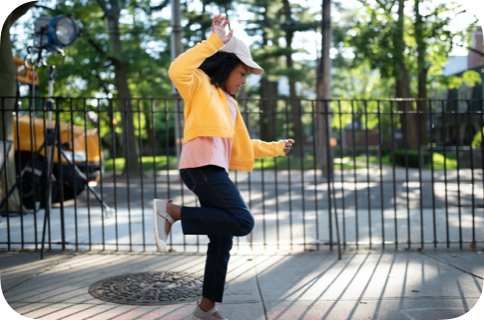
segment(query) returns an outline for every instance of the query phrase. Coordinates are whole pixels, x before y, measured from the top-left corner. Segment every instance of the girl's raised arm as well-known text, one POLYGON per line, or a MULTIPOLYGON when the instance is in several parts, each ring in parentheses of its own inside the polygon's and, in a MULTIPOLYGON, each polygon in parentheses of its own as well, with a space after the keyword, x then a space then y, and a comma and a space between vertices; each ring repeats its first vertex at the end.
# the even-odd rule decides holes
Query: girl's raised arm
POLYGON ((186 101, 190 100, 199 83, 200 72, 196 72, 198 68, 203 62, 207 58, 213 55, 227 43, 231 38, 233 34, 233 29, 227 34, 225 34, 225 28, 229 21, 230 20, 225 20, 225 17, 219 14, 212 19, 212 33, 207 41, 203 41, 179 56, 172 63, 169 69, 169 75, 175 86, 184 100, 186 101))

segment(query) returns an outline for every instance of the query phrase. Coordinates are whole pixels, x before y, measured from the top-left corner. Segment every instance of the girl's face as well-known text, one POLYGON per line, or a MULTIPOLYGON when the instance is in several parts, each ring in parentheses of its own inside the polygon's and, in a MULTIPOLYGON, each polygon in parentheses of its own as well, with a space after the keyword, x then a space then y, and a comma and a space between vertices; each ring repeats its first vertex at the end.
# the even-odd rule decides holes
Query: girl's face
POLYGON ((243 64, 239 64, 229 75, 225 81, 224 86, 224 90, 229 93, 233 95, 240 91, 242 87, 246 82, 247 77, 249 73, 249 67, 243 64))

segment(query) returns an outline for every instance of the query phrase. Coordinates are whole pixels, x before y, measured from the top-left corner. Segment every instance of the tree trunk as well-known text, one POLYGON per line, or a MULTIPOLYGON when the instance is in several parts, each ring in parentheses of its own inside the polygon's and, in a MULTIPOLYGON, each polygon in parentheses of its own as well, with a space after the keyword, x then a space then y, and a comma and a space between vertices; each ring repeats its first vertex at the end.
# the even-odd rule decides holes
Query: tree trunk
MULTIPOLYGON (((322 101, 325 99, 330 99, 330 60, 329 55, 331 31, 331 16, 330 14, 331 0, 323 0, 322 38, 322 43, 321 58, 317 72, 317 86, 316 90, 317 94, 317 112, 316 137, 315 135, 317 151, 316 152, 317 160, 322 171, 323 176, 327 178, 331 177, 333 173, 333 167, 331 164, 331 160, 328 164, 328 150, 331 150, 328 144, 330 140, 330 136, 328 136, 330 123, 329 110, 330 112, 329 101, 322 101)), ((329 153, 329 158, 332 158, 329 153)))
MULTIPOLYGON (((278 83, 269 81, 266 76, 262 76, 260 82, 260 95, 262 99, 260 105, 261 110, 263 113, 260 117, 260 139, 266 141, 275 141, 274 124, 273 118, 274 114, 272 113, 277 104, 278 92, 278 83)), ((267 35, 263 27, 262 32, 262 47, 266 46, 268 42, 267 35)), ((267 14, 267 3, 263 15, 265 21, 267 14)))
MULTIPOLYGON (((10 28, 16 20, 25 14, 35 3, 31 2, 23 5, 14 10, 7 18, 2 29, 0 48, 0 97, 4 97, 8 96, 12 97, 16 95, 15 76, 15 67, 13 62, 12 49, 12 45, 10 39, 10 28)), ((6 158, 4 168, 0 175, 0 200, 4 199, 8 191, 5 187, 5 173, 7 176, 7 185, 9 190, 15 184, 16 180, 15 146, 12 146, 6 158)), ((5 111, 5 109, 14 109, 15 103, 15 99, 3 99, 2 112, 0 116, 0 140, 14 141, 13 122, 13 111, 5 111)), ((8 212, 20 212, 22 204, 20 196, 17 187, 8 199, 8 212)), ((0 210, 6 211, 7 203, 0 210)), ((22 211, 27 211, 23 206, 22 211)))
MULTIPOLYGON (((395 49, 395 53, 399 74, 396 74, 396 98, 411 98, 412 96, 410 86, 410 82, 407 69, 405 65, 404 58, 405 43, 404 40, 404 4, 405 0, 399 0, 398 17, 398 21, 396 26, 395 49)), ((413 111, 412 102, 397 102, 398 110, 401 111, 406 111, 406 114, 400 114, 400 118, 404 143, 410 149, 417 150, 419 145, 418 137, 417 133, 416 116, 414 113, 407 113, 413 111)))
POLYGON ((260 118, 260 139, 264 141, 273 141, 276 139, 274 129, 274 116, 273 112, 276 107, 277 103, 278 91, 278 83, 269 81, 266 77, 262 77, 260 84, 260 94, 262 99, 260 106, 263 113, 260 118))
MULTIPOLYGON (((300 105, 299 101, 297 99, 296 87, 296 83, 292 74, 292 70, 294 66, 291 52, 286 53, 286 62, 287 68, 291 71, 289 74, 290 101, 292 113, 292 120, 294 136, 290 137, 299 142, 299 143, 296 142, 292 148, 293 152, 296 156, 300 156, 302 151, 303 151, 304 133, 302 130, 302 123, 301 119, 302 117, 300 105)), ((288 0, 283 0, 285 18, 285 22, 289 25, 291 21, 292 22, 290 5, 288 0)), ((285 29, 286 39, 286 47, 291 50, 292 47, 292 43, 294 32, 289 29, 285 29)))
POLYGON ((124 154, 125 160, 124 174, 128 172, 132 176, 137 176, 140 174, 139 169, 138 157, 139 153, 139 146, 135 137, 132 107, 132 103, 129 90, 127 78, 126 62, 123 55, 122 44, 120 37, 119 20, 119 14, 120 10, 118 5, 117 0, 110 0, 111 9, 108 9, 104 0, 98 0, 99 4, 107 16, 110 34, 110 40, 112 48, 112 54, 113 56, 112 63, 114 67, 115 79, 115 84, 118 94, 123 130, 123 139, 125 142, 124 154))
MULTIPOLYGON (((417 46, 417 50, 418 58, 417 56, 418 66, 418 99, 427 99, 427 79, 428 69, 425 65, 426 51, 427 48, 424 37, 423 30, 424 25, 423 24, 422 17, 419 10, 419 5, 421 0, 415 0, 415 13, 416 17, 415 30, 415 35, 417 46)), ((420 144, 425 146, 428 142, 427 125, 427 103, 424 101, 418 101, 418 110, 423 113, 420 116, 420 144)))

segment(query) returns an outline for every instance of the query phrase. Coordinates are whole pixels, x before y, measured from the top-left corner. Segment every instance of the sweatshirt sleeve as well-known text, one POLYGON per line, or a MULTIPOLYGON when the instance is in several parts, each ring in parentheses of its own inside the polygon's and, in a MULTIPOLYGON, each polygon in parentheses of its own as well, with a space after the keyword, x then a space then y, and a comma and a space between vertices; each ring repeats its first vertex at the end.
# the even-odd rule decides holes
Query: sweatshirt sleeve
POLYGON ((283 156, 284 152, 285 142, 281 140, 277 142, 267 142, 256 139, 251 139, 252 144, 254 152, 255 159, 260 159, 266 157, 272 157, 283 156))
POLYGON ((194 91, 198 85, 198 80, 196 72, 199 66, 203 63, 205 59, 213 55, 220 49, 224 47, 222 40, 215 34, 211 33, 209 39, 199 43, 176 58, 171 64, 169 70, 169 75, 178 91, 184 100, 190 100, 194 91))

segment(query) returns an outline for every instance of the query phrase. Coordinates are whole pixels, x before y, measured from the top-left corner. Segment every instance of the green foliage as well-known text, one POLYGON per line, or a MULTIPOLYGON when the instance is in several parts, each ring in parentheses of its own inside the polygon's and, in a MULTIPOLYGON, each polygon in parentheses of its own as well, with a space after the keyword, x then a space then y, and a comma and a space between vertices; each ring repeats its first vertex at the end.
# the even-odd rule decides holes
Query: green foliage
POLYGON ((470 87, 473 87, 477 85, 482 83, 481 75, 477 72, 473 70, 468 70, 463 73, 462 77, 454 76, 450 76, 449 78, 448 88, 451 89, 456 89, 460 88, 462 84, 465 84, 470 87))
MULTIPOLYGON (((394 154, 395 164, 397 166, 401 167, 405 167, 408 165, 409 168, 418 168, 419 166, 419 155, 418 151, 412 150, 407 150, 397 149, 394 154)), ((429 163, 431 158, 429 152, 424 152, 423 156, 424 158, 424 166, 429 163)))
MULTIPOLYGON (((409 72, 411 91, 416 98, 418 75, 423 67, 428 69, 428 84, 436 90, 441 82, 450 82, 441 75, 441 70, 446 62, 456 40, 464 37, 463 32, 457 32, 453 33, 449 31, 449 26, 452 22, 452 16, 456 16, 462 12, 461 6, 453 4, 445 4, 434 5, 428 0, 419 0, 421 7, 426 7, 429 13, 424 16, 421 25, 415 23, 415 12, 410 13, 409 7, 413 2, 406 1, 406 15, 403 22, 403 31, 397 25, 396 12, 398 5, 398 1, 388 2, 380 2, 376 5, 371 5, 365 0, 358 0, 363 6, 348 17, 354 27, 350 28, 344 41, 344 46, 353 49, 354 56, 352 67, 359 68, 366 64, 369 69, 380 71, 378 77, 385 79, 382 83, 383 88, 387 87, 386 80, 401 76, 399 65, 401 60, 409 72), (419 66, 416 58, 418 45, 425 46, 425 62, 423 66, 419 66), (401 31, 403 32, 403 43, 397 42, 398 36, 401 31), (422 37, 422 42, 416 43, 422 37)), ((465 81, 470 83, 477 80, 475 75, 466 75, 465 81)), ((392 93, 386 90, 387 97, 394 97, 392 93)), ((459 80, 452 79, 451 84, 459 80)))
POLYGON ((481 147, 482 145, 482 138, 484 135, 484 126, 481 131, 475 134, 472 141, 472 147, 477 148, 481 147))

